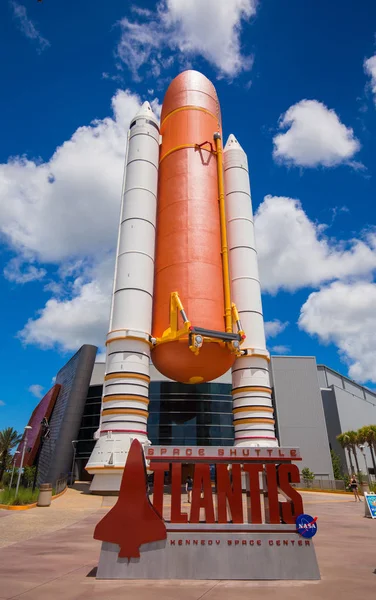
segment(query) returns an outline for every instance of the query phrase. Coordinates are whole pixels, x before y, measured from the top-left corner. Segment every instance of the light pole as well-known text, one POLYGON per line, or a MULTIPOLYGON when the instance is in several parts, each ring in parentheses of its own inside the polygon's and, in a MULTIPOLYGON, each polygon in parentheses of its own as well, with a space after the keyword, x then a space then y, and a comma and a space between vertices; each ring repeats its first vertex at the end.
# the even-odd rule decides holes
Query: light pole
POLYGON ((10 490, 12 485, 14 473, 16 460, 16 455, 20 453, 17 449, 14 454, 13 465, 11 476, 10 485, 9 483, 9 488, 10 490))
POLYGON ((32 430, 32 427, 27 425, 25 428, 24 441, 21 459, 21 464, 19 469, 17 483, 15 495, 15 498, 17 498, 20 482, 22 469, 23 467, 24 458, 27 442, 28 434, 28 430, 32 430))
POLYGON ((72 486, 74 482, 74 473, 75 467, 76 449, 76 445, 78 442, 78 440, 72 440, 73 452, 73 457, 71 473, 71 480, 70 485, 72 486))
POLYGON ((365 450, 365 446, 362 444, 360 444, 359 447, 360 450, 363 455, 366 468, 366 470, 368 481, 368 485, 371 486, 371 484, 368 467, 366 457, 365 450))

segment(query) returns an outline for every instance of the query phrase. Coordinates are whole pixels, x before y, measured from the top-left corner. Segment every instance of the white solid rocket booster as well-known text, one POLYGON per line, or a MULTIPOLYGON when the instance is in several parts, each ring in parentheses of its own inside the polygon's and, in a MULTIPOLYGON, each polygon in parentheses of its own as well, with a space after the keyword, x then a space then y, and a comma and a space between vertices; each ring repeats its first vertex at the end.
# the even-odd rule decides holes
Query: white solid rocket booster
POLYGON ((234 136, 230 135, 224 150, 224 175, 226 202, 227 228, 231 282, 232 301, 236 304, 246 338, 241 347, 245 353, 236 360, 232 368, 232 386, 235 445, 244 446, 279 446, 276 437, 270 384, 269 367, 270 358, 266 345, 255 239, 247 156, 234 136))
POLYGON ((150 372, 150 345, 154 275, 155 237, 159 150, 159 123, 146 101, 130 124, 124 180, 109 332, 106 341, 106 365, 100 422, 96 444, 86 468, 94 476, 90 491, 106 491, 119 489, 122 474, 131 441, 136 438, 144 445, 148 445, 147 430, 150 372))

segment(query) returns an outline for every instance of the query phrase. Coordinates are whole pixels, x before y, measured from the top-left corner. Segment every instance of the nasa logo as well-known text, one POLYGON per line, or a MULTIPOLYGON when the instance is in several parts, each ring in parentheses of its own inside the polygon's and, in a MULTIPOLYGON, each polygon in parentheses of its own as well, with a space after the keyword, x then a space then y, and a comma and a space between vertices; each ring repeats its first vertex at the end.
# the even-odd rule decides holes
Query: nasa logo
POLYGON ((297 517, 296 522, 297 531, 303 538, 309 539, 313 537, 317 532, 317 517, 313 517, 307 514, 302 514, 297 517))

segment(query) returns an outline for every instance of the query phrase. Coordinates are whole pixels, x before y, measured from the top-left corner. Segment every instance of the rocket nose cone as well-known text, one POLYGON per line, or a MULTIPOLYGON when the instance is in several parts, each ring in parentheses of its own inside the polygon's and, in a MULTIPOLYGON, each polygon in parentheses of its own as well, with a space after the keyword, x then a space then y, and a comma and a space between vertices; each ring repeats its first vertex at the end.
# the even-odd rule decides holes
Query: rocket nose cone
POLYGON ((224 151, 232 149, 242 149, 241 146, 233 134, 230 134, 226 143, 225 148, 224 146, 224 151))
POLYGON ((152 115, 154 116, 150 103, 147 101, 145 101, 140 108, 136 115, 137 117, 139 116, 152 115))
POLYGON ((136 114, 132 120, 131 125, 134 120, 135 120, 141 117, 149 120, 153 122, 157 125, 159 130, 159 121, 155 114, 154 113, 150 104, 147 100, 141 106, 136 114))

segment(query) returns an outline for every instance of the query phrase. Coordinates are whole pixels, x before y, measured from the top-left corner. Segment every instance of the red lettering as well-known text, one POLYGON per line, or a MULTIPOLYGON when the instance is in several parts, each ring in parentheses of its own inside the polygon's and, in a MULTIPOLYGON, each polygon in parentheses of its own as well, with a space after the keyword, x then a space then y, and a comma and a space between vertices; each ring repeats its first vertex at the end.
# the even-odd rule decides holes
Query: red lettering
POLYGON ((232 485, 230 479, 230 473, 227 468, 227 464, 216 464, 216 479, 217 501, 217 519, 218 523, 227 523, 227 502, 228 502, 232 523, 243 523, 242 493, 241 476, 241 465, 235 464, 232 465, 232 485))
POLYGON ((279 546, 281 545, 281 541, 280 540, 276 540, 276 545, 279 546))
POLYGON ((295 540, 290 540, 292 545, 294 546, 295 542, 295 540))
POLYGON ((296 457, 297 455, 297 451, 295 449, 291 449, 290 452, 290 456, 292 457, 296 457))
POLYGON ((261 540, 257 540, 257 546, 261 546, 262 544, 261 540))
POLYGON ((259 475, 263 468, 263 464, 243 464, 243 470, 248 474, 247 481, 247 504, 248 522, 260 524, 262 521, 260 494, 259 475))
POLYGON ((183 540, 178 540, 178 544, 180 547, 183 543, 183 540))
POLYGON ((201 541, 201 545, 205 545, 205 540, 202 539, 201 541))
POLYGON ((170 545, 175 545, 175 540, 170 540, 170 545))
POLYGON ((199 523, 200 519, 200 508, 204 508, 205 512, 205 523, 215 523, 213 500, 210 476, 210 464, 196 464, 194 473, 192 497, 192 503, 190 517, 190 523, 199 523))
POLYGON ((173 455, 175 456, 179 456, 180 452, 179 448, 174 448, 173 451, 173 455))
POLYGON ((230 456, 236 456, 237 454, 237 452, 235 448, 231 448, 229 452, 230 456))
POLYGON ((250 449, 248 448, 243 448, 242 451, 242 455, 245 456, 249 456, 250 454, 250 449))
POLYGON ((254 449, 257 456, 259 457, 261 450, 261 449, 256 448, 254 449))
POLYGON ((280 513, 282 522, 287 523, 295 523, 297 516, 303 513, 303 504, 301 495, 290 484, 300 482, 300 476, 298 467, 294 464, 284 464, 279 466, 278 471, 278 479, 279 487, 283 495, 284 495, 292 501, 279 502, 280 513))
POLYGON ((220 540, 216 540, 216 544, 219 545, 220 545, 220 540))
POLYGON ((154 454, 154 448, 150 448, 150 446, 147 450, 147 455, 149 456, 153 456, 154 454))
POLYGON ((186 454, 186 456, 191 456, 192 454, 192 449, 190 448, 186 448, 185 452, 186 454))
POLYGON ((281 457, 285 457, 285 455, 281 450, 280 448, 279 451, 279 456, 281 457))
POLYGON ((193 540, 193 545, 198 545, 198 540, 193 540))
POLYGON ((205 449, 203 448, 199 448, 198 453, 199 456, 205 456, 205 449))
POLYGON ((209 540, 207 541, 208 545, 212 545, 213 543, 213 541, 211 540, 209 540))
POLYGON ((310 540, 305 540, 305 546, 310 546, 310 540))
POLYGON ((247 541, 246 540, 242 540, 242 545, 247 545, 247 541))
POLYGON ((265 519, 267 523, 275 524, 280 523, 279 507, 278 500, 278 494, 277 479, 276 466, 273 464, 266 465, 267 483, 267 492, 264 496, 265 514, 265 519))
POLYGON ((224 456, 225 453, 223 448, 219 448, 218 451, 218 456, 224 456))
POLYGON ((162 455, 166 454, 167 453, 167 449, 165 448, 161 448, 160 453, 162 455))
POLYGON ((249 544, 252 546, 254 546, 254 540, 250 540, 249 544))
POLYGON ((273 449, 267 449, 267 451, 269 455, 269 457, 272 455, 273 451, 273 449))
POLYGON ((190 545, 190 540, 188 539, 186 540, 185 541, 185 545, 190 545))
POLYGON ((188 522, 188 517, 187 513, 181 513, 181 488, 182 484, 181 477, 181 471, 182 467, 181 463, 174 463, 170 466, 172 466, 171 498, 171 523, 184 523, 188 522))
POLYGON ((239 540, 235 540, 234 545, 236 545, 234 546, 239 545, 240 541, 239 543, 239 540))
POLYGON ((232 541, 230 540, 228 540, 227 543, 230 547, 232 545, 232 541))
POLYGON ((304 545, 303 544, 302 540, 298 540, 298 545, 300 546, 304 545))
POLYGON ((288 546, 289 543, 288 540, 284 540, 283 543, 284 546, 288 546))
POLYGON ((274 541, 273 540, 269 540, 269 546, 273 546, 274 545, 274 541))
POLYGON ((164 482, 164 473, 169 470, 169 463, 155 463, 153 462, 149 468, 154 472, 153 487, 153 505, 155 509, 162 518, 163 515, 163 504, 164 482))

